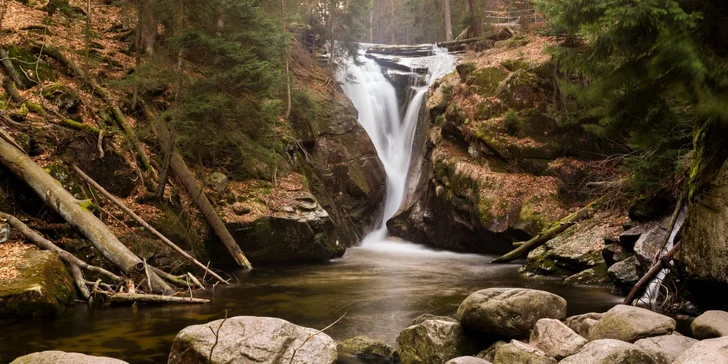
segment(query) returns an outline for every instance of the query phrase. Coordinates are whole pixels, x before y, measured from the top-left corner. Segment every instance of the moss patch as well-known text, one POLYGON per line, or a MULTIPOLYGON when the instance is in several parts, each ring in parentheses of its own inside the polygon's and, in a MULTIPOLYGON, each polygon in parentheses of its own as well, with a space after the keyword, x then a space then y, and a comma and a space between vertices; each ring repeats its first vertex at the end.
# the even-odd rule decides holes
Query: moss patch
POLYGON ((55 81, 55 77, 50 65, 41 60, 37 65, 37 76, 36 73, 36 63, 38 60, 37 55, 27 49, 16 46, 8 46, 7 50, 12 62, 18 73, 21 83, 18 87, 22 89, 27 89, 34 86, 39 82, 51 81, 55 81))

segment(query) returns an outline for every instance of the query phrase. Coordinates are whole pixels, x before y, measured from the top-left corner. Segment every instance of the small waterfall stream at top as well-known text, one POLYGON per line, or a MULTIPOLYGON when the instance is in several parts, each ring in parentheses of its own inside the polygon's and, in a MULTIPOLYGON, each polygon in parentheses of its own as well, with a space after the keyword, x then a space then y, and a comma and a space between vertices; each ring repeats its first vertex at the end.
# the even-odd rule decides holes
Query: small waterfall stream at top
POLYGON ((411 82, 408 92, 412 93, 402 115, 395 88, 385 76, 382 69, 375 60, 363 57, 366 45, 362 45, 360 64, 350 63, 337 75, 344 92, 358 110, 359 115, 358 120, 370 137, 384 166, 387 177, 386 196, 381 220, 375 228, 363 241, 362 246, 370 246, 386 240, 387 236, 386 222, 395 215, 403 203, 406 196, 409 169, 412 158, 413 143, 421 107, 429 86, 438 78, 452 71, 455 67, 456 57, 444 50, 433 46, 432 55, 423 57, 397 59, 397 61, 413 68, 427 68, 427 74, 410 76, 419 78, 419 82, 411 82))

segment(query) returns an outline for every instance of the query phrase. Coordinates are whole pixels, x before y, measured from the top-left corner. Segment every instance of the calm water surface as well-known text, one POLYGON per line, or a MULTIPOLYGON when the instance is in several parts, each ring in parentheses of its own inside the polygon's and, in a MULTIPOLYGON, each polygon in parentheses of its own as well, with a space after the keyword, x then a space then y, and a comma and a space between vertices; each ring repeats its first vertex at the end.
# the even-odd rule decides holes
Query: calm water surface
POLYGON ((518 265, 493 265, 488 263, 494 257, 429 251, 416 245, 400 243, 381 243, 362 248, 350 248, 344 257, 324 265, 256 269, 252 271, 235 273, 241 283, 196 293, 196 297, 210 298, 212 302, 205 305, 179 305, 97 308, 75 305, 58 319, 46 321, 29 321, 3 326, 0 333, 0 363, 6 363, 18 356, 31 352, 53 349, 114 357, 133 363, 165 363, 172 342, 177 332, 186 326, 222 318, 226 309, 230 316, 249 315, 279 317, 307 327, 323 328, 346 313, 345 317, 326 332, 335 339, 341 340, 358 335, 365 335, 394 345, 398 333, 415 317, 424 313, 451 315, 455 313, 460 302, 472 291, 490 287, 524 287, 551 291, 567 299, 569 315, 595 311, 605 311, 622 300, 602 289, 565 286, 559 281, 547 281, 523 277, 517 271, 518 265))

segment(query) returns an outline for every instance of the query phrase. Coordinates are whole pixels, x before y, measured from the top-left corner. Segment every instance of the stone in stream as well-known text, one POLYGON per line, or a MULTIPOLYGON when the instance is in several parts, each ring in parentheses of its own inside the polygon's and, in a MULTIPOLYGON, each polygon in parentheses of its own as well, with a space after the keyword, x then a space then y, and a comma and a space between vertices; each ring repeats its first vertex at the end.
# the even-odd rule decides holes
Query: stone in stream
POLYGON ((669 364, 675 361, 679 356, 693 345, 698 342, 698 340, 683 336, 673 334, 654 337, 638 340, 634 344, 652 357, 657 364, 669 364))
POLYGON ((565 318, 567 302, 561 297, 545 291, 516 288, 489 288, 472 293, 461 304, 457 312, 458 319, 466 329, 481 333, 495 335, 510 338, 527 338, 531 330, 539 319, 546 318, 561 319, 565 318))
POLYGON ((637 283, 640 278, 637 271, 637 267, 638 261, 636 257, 632 256, 611 266, 608 270, 608 275, 619 291, 618 293, 628 293, 631 288, 637 283))
POLYGON ((239 316, 213 321, 206 324, 189 326, 179 332, 173 343, 167 364, 197 364, 208 363, 208 357, 214 345, 211 364, 224 363, 247 363, 251 362, 273 364, 283 363, 308 364, 334 364, 337 359, 337 345, 329 336, 314 329, 298 326, 282 319, 265 317, 239 316))
POLYGON ((603 317, 604 313, 587 313, 585 314, 572 316, 568 318, 564 321, 566 325, 578 334, 585 338, 589 338, 589 332, 594 325, 603 317))
POLYGON ((721 337, 719 338, 707 339, 696 343, 680 355, 672 364, 728 364, 728 337, 721 337))
POLYGON ((640 236, 634 246, 634 252, 639 263, 640 273, 644 274, 650 267, 654 258, 661 246, 661 245, 668 233, 668 232, 665 226, 670 222, 665 220, 664 224, 658 224, 648 231, 640 236))
POLYGON ((56 315, 64 310, 66 305, 74 296, 74 290, 71 277, 70 277, 64 264, 54 252, 44 250, 28 249, 19 254, 19 263, 14 266, 17 271, 17 276, 0 281, 0 319, 23 319, 56 315))
POLYGON ((561 321, 552 319, 541 319, 536 324, 530 336, 529 344, 541 350, 550 356, 559 360, 563 358, 577 353, 587 342, 587 340, 575 332, 561 321))
POLYGON ((401 331, 397 339, 399 347, 398 353, 402 364, 441 364, 453 358, 475 354, 477 349, 473 341, 466 335, 460 323, 451 319, 440 319, 434 318, 412 325, 401 331))
POLYGON ((590 331, 589 336, 590 341, 602 339, 614 339, 632 343, 640 339, 650 337, 670 334, 674 331, 676 324, 675 320, 667 316, 642 308, 624 305, 617 305, 605 313, 604 315, 590 331))
POLYGON ((339 364, 351 363, 388 364, 393 362, 393 355, 394 351, 392 347, 382 342, 363 336, 358 336, 341 342, 337 347, 339 364))
POLYGON ((696 339, 705 339, 726 336, 728 336, 728 312, 716 310, 711 310, 703 313, 694 320, 691 325, 691 332, 696 339))
POLYGON ((502 345, 496 352, 493 362, 495 364, 557 364, 556 360, 537 348, 516 340, 512 340, 509 344, 502 345))
POLYGON ((559 364, 657 364, 653 358, 640 348, 633 344, 622 341, 610 339, 603 339, 590 342, 584 346, 580 352, 564 359, 559 364))
POLYGON ((129 364, 126 362, 121 360, 105 357, 91 356, 79 353, 71 353, 59 351, 43 351, 29 354, 18 358, 9 364, 129 364))
POLYGON ((446 362, 445 364, 492 364, 490 361, 483 359, 471 356, 463 356, 465 357, 460 357, 452 359, 446 362))

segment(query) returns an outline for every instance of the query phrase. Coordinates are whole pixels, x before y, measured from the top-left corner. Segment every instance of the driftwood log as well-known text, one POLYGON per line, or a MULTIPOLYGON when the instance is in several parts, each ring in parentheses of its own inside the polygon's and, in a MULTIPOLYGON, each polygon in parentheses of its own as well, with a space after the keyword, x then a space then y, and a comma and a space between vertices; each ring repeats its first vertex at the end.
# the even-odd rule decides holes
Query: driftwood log
POLYGON ((654 279, 655 276, 664 268, 671 268, 670 263, 674 256, 680 248, 681 242, 678 242, 661 258, 650 269, 634 286, 625 299, 623 303, 627 305, 631 305, 642 290, 644 286, 654 279))
POLYGON ((133 303, 137 302, 146 303, 192 303, 201 304, 208 303, 209 299, 204 299, 188 297, 153 295, 145 294, 123 293, 116 293, 110 294, 104 291, 97 290, 98 293, 107 294, 109 303, 133 303))

